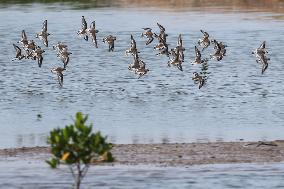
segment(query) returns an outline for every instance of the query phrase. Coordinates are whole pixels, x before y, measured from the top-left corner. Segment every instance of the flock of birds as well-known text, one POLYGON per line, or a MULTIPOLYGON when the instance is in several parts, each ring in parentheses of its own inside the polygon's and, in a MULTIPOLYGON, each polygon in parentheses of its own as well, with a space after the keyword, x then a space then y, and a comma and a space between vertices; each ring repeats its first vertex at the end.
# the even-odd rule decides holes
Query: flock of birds
MULTIPOLYGON (((203 36, 199 39, 195 48, 195 58, 190 64, 200 64, 202 65, 200 73, 194 71, 192 79, 199 89, 206 83, 208 77, 206 71, 208 67, 208 61, 211 60, 221 61, 226 54, 226 49, 227 45, 214 39, 210 40, 209 35, 206 31, 200 30, 203 36), (206 58, 202 58, 201 52, 202 52, 213 43, 215 52, 206 58)), ((185 49, 183 46, 182 35, 179 33, 177 44, 175 48, 169 49, 169 45, 167 42, 167 38, 166 29, 161 24, 156 23, 160 30, 158 34, 154 33, 151 28, 141 28, 145 31, 141 33, 141 37, 147 37, 146 45, 151 44, 156 38, 158 42, 153 48, 158 52, 156 55, 160 55, 167 56, 169 59, 167 63, 168 67, 175 66, 178 70, 183 71, 184 53, 185 49)), ((45 51, 32 40, 28 39, 24 29, 22 31, 21 40, 17 43, 20 45, 13 44, 16 51, 16 55, 14 60, 31 59, 37 61, 39 67, 41 67, 43 60, 43 55, 45 51)), ((146 64, 139 56, 139 52, 134 38, 132 34, 130 37, 130 48, 125 51, 126 56, 130 54, 133 56, 133 62, 129 64, 128 69, 138 75, 138 79, 150 71, 146 68, 146 64)), ((61 87, 63 86, 63 71, 65 71, 69 62, 69 57, 72 53, 68 51, 68 48, 66 44, 59 42, 52 47, 56 52, 57 56, 63 62, 63 66, 52 68, 50 72, 57 74, 58 82, 61 87)), ((84 16, 82 16, 82 21, 81 28, 76 34, 88 41, 90 37, 96 48, 98 48, 97 35, 98 31, 94 20, 88 29, 86 20, 84 16)), ((262 75, 268 67, 268 60, 271 60, 266 55, 267 53, 265 40, 260 46, 251 53, 255 55, 257 63, 262 65, 262 75)), ((43 42, 44 46, 48 47, 48 36, 50 35, 47 30, 47 19, 43 23, 42 30, 36 34, 36 37, 43 42)), ((102 41, 108 44, 109 48, 108 49, 109 52, 114 51, 114 45, 116 40, 115 36, 109 35, 104 37, 102 41)))

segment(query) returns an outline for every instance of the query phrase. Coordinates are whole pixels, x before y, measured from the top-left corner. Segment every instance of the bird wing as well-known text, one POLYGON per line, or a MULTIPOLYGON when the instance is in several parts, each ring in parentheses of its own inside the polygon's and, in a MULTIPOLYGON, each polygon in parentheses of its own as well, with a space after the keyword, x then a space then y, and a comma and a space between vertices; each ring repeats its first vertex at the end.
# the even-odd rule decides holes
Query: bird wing
POLYGON ((42 30, 42 32, 47 32, 47 21, 46 19, 43 23, 42 30))
POLYGON ((266 47, 266 41, 263 41, 259 48, 260 49, 265 49, 266 47))
POLYGON ((204 36, 209 37, 209 34, 206 32, 202 30, 200 30, 203 34, 204 36))
POLYGON ((38 59, 38 66, 41 67, 43 61, 43 57, 41 56, 39 56, 38 59))
POLYGON ((47 47, 48 47, 48 41, 47 37, 44 37, 43 40, 44 45, 47 47))
POLYGON ((57 72, 58 80, 60 86, 62 87, 63 85, 63 73, 61 72, 57 72))
POLYGON ((16 58, 20 57, 21 55, 21 50, 17 45, 13 44, 14 47, 16 51, 16 58))
POLYGON ((161 31, 165 31, 165 28, 161 25, 158 23, 157 24, 161 31))
POLYGON ((181 34, 179 34, 178 41, 178 45, 181 46, 182 46, 182 38, 181 34))
POLYGON ((14 49, 18 52, 18 51, 22 51, 21 50, 17 45, 13 44, 14 49))
POLYGON ((23 40, 27 40, 27 36, 26 35, 25 30, 22 30, 22 38, 23 40))
POLYGON ((144 30, 153 30, 150 28, 141 28, 144 30))
POLYGON ((196 57, 199 58, 201 57, 201 54, 198 48, 195 46, 195 49, 196 57))
POLYGON ((90 28, 95 28, 95 21, 94 21, 90 24, 90 28))
POLYGON ((86 30, 87 28, 87 23, 84 17, 82 17, 82 30, 86 30))

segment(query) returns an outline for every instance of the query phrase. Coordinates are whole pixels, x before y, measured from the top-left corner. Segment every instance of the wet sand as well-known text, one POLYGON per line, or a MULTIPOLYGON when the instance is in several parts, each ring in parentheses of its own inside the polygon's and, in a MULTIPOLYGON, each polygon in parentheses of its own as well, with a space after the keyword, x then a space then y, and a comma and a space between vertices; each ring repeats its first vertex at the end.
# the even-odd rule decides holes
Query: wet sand
MULTIPOLYGON (((194 165, 209 164, 219 164, 242 163, 261 163, 284 162, 284 140, 275 140, 277 141, 263 142, 225 142, 203 143, 190 143, 168 144, 124 144, 114 145, 112 152, 116 160, 113 164, 116 165, 143 165, 166 166, 173 166, 173 167, 194 165)), ((0 161, 13 161, 22 160, 31 161, 41 160, 43 161, 47 159, 51 156, 49 147, 29 147, 31 148, 23 147, 25 148, 1 149, 0 152, 0 161)))

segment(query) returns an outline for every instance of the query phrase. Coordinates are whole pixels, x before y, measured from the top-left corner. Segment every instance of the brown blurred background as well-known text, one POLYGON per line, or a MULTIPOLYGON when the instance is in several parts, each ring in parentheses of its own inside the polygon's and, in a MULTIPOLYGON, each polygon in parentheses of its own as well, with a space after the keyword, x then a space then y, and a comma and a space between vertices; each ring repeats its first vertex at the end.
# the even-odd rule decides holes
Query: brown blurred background
POLYGON ((177 10, 203 9, 224 9, 229 10, 260 11, 284 12, 284 0, 79 0, 81 1, 75 0, 0 0, 1 4, 9 5, 14 4, 41 3, 61 3, 68 4, 72 6, 84 8, 103 7, 107 6, 124 7, 150 8, 168 9, 177 10))

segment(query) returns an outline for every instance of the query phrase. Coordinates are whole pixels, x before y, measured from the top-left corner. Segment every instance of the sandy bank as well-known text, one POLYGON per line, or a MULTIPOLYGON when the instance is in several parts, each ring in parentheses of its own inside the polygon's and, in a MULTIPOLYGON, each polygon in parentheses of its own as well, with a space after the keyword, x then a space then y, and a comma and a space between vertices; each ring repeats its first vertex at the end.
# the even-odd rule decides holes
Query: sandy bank
MULTIPOLYGON (((284 140, 276 140, 278 141, 262 142, 225 142, 203 143, 161 144, 123 144, 115 145, 112 152, 117 161, 113 164, 130 165, 144 165, 167 166, 183 166, 204 164, 245 163, 284 162, 284 140)), ((26 160, 28 161, 39 160, 43 161, 51 156, 48 147, 33 147, 29 148, 2 149, 0 151, 0 161, 9 161, 26 160)))

